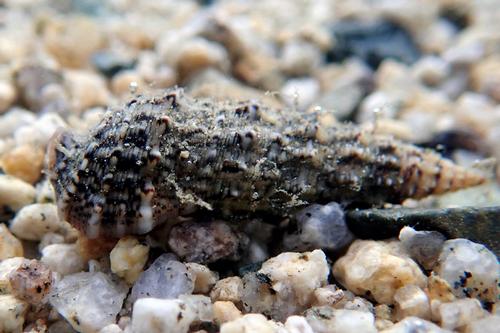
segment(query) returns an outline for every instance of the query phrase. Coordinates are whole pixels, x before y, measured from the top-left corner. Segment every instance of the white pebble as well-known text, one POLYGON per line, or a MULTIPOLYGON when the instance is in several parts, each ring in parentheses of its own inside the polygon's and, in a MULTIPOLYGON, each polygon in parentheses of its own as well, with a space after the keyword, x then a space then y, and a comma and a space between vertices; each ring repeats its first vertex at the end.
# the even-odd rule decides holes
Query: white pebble
POLYGON ((500 326, 500 315, 490 315, 488 317, 473 321, 466 326, 465 333, 497 333, 500 326))
POLYGON ((35 115, 31 112, 20 108, 13 108, 1 116, 0 117, 0 137, 6 137, 11 136, 18 127, 29 124, 33 123, 36 119, 35 115))
POLYGON ((440 305, 437 311, 438 318, 442 328, 452 330, 459 329, 472 321, 483 318, 488 314, 481 306, 478 300, 466 298, 447 303, 444 303, 440 305))
POLYGON ((62 275, 68 275, 82 271, 85 267, 86 263, 79 251, 77 245, 73 244, 51 244, 43 248, 42 253, 41 262, 47 266, 53 271, 60 273, 62 275))
POLYGON ((10 227, 11 231, 18 237, 22 239, 38 241, 42 239, 43 235, 50 232, 57 232, 63 230, 65 226, 59 219, 57 213, 57 206, 53 204, 39 204, 37 203, 26 206, 19 211, 11 222, 10 227))
POLYGON ((400 320, 406 317, 413 316, 419 317, 423 319, 430 319, 431 315, 430 302, 428 297, 424 291, 420 288, 414 285, 408 285, 398 289, 394 295, 395 308, 394 315, 396 320, 400 320))
POLYGON ((408 317, 406 318, 387 329, 380 331, 380 333, 416 333, 414 332, 423 333, 452 333, 450 330, 443 329, 431 322, 415 317, 408 317))
POLYGON ((134 303, 132 318, 132 333, 141 333, 145 332, 152 333, 183 333, 188 332, 189 327, 195 319, 195 315, 186 305, 183 301, 176 299, 141 298, 134 303))
POLYGON ((372 313, 353 310, 337 309, 333 309, 329 307, 318 307, 307 310, 305 315, 308 322, 315 333, 328 333, 332 332, 339 333, 361 332, 366 333, 376 333, 377 331, 375 327, 374 317, 372 313))
POLYGON ((247 314, 233 321, 228 322, 223 324, 220 329, 220 333, 278 333, 279 326, 275 322, 268 320, 264 315, 260 314, 247 314))
POLYGON ((286 82, 283 86, 281 90, 281 97, 284 102, 290 107, 295 108, 299 110, 304 110, 314 102, 317 98, 320 91, 320 87, 318 81, 312 78, 299 78, 297 79, 291 79, 286 82))
POLYGON ((285 329, 287 330, 287 333, 314 333, 313 330, 304 317, 300 316, 291 316, 289 317, 288 317, 284 325, 285 325, 285 329))

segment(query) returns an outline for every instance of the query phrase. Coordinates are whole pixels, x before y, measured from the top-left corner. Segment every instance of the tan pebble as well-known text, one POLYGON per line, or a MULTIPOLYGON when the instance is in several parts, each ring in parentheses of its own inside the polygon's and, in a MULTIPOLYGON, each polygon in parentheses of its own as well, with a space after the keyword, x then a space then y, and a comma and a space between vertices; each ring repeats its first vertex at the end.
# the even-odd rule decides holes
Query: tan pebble
POLYGON ((136 238, 132 237, 125 237, 120 239, 113 249, 110 254, 111 271, 121 277, 124 278, 127 283, 132 284, 136 281, 142 272, 148 258, 149 248, 147 245, 140 244, 136 238))
POLYGON ((9 212, 17 211, 24 206, 29 204, 33 202, 35 198, 36 192, 35 188, 30 184, 24 181, 12 176, 8 175, 0 175, 0 207, 7 208, 9 212))
POLYGON ((236 276, 220 279, 215 285, 212 290, 210 294, 212 301, 230 301, 234 303, 239 303, 241 300, 243 289, 243 282, 241 278, 236 276))
POLYGON ((52 272, 45 266, 36 260, 27 260, 14 271, 9 274, 9 280, 12 290, 12 294, 18 298, 32 304, 37 304, 41 303, 51 290, 53 281, 52 272))
POLYGON ((193 38, 180 45, 180 48, 177 53, 175 63, 180 80, 183 81, 190 77, 201 70, 210 67, 215 67, 223 71, 228 71, 230 66, 227 53, 225 49, 220 44, 200 38, 193 38))
POLYGON ((4 112, 12 105, 16 98, 16 91, 13 85, 5 81, 0 81, 0 113, 4 112))
POLYGON ((144 82, 140 76, 136 72, 132 71, 121 71, 112 78, 111 85, 111 89, 114 94, 121 96, 138 93, 144 90, 146 86, 144 82))
POLYGON ((429 298, 422 289, 414 285, 408 285, 398 289, 394 295, 395 308, 394 315, 395 321, 399 321, 406 317, 413 316, 418 317, 424 319, 431 319, 431 312, 429 298))
POLYGON ((427 291, 428 295, 431 300, 438 300, 444 302, 450 302, 455 300, 456 298, 452 291, 452 289, 446 280, 443 279, 434 273, 432 273, 428 279, 428 286, 427 291))
POLYGON ((216 301, 213 305, 213 310, 216 323, 220 325, 227 322, 235 320, 242 316, 241 311, 235 306, 233 302, 227 301, 216 301))
POLYGON ((218 279, 218 273, 212 271, 207 267, 203 265, 196 263, 186 263, 186 266, 189 272, 194 276, 195 282, 193 293, 198 294, 208 294, 214 286, 218 279))
POLYGON ((36 182, 40 178, 43 167, 45 155, 44 151, 41 147, 33 146, 35 145, 24 144, 13 149, 2 156, 1 163, 5 172, 22 180, 32 184, 36 182))
POLYGON ((15 333, 22 332, 26 314, 29 306, 26 302, 22 301, 11 295, 0 295, 0 332, 11 333, 15 333))
POLYGON ((43 34, 43 39, 46 47, 51 54, 56 57, 60 64, 64 66, 75 68, 81 67, 87 64, 91 55, 105 44, 104 35, 97 23, 90 19, 82 16, 69 16, 64 19, 57 19, 47 22, 43 34))
POLYGON ((316 306, 321 306, 325 305, 332 306, 336 304, 342 300, 345 296, 343 291, 334 285, 329 285, 324 287, 318 288, 314 290, 314 294, 315 300, 313 304, 316 306))
POLYGON ((483 94, 487 94, 498 102, 500 102, 500 56, 493 56, 481 61, 476 63, 471 70, 471 84, 474 89, 475 90, 483 94))
POLYGON ((344 287, 358 295, 368 295, 379 303, 388 304, 393 304, 396 290, 406 285, 416 285, 422 288, 426 286, 426 278, 416 263, 408 257, 401 245, 395 241, 386 242, 384 241, 356 240, 350 247, 347 253, 336 262, 333 267, 333 275, 344 287))
POLYGON ((8 258, 19 257, 23 257, 24 253, 23 249, 22 244, 15 236, 11 234, 9 230, 5 224, 0 224, 0 261, 8 258))
POLYGON ((107 105, 109 103, 110 95, 105 80, 98 75, 87 71, 80 71, 75 70, 71 71, 68 71, 64 74, 66 86, 70 94, 72 105, 77 111, 82 111, 91 107, 107 105))

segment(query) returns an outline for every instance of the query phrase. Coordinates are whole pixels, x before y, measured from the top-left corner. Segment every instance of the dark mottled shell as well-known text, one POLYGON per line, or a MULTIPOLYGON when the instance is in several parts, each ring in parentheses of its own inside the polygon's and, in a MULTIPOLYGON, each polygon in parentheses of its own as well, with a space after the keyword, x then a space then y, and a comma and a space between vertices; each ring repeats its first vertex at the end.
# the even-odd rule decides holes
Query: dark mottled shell
POLYGON ((130 102, 121 110, 110 111, 96 128, 86 137, 79 138, 63 133, 53 142, 51 150, 50 173, 63 217, 92 238, 100 236, 119 236, 132 233, 146 233, 156 225, 170 219, 195 213, 206 212, 224 218, 262 214, 278 216, 286 216, 298 208, 313 202, 322 203, 333 201, 348 203, 379 204, 386 202, 398 203, 409 197, 418 198, 431 194, 454 190, 483 182, 484 178, 480 175, 457 166, 435 153, 385 137, 375 136, 352 125, 336 125, 329 114, 322 111, 303 113, 287 110, 280 111, 271 109, 257 103, 243 102, 214 103, 210 100, 195 100, 187 96, 180 90, 173 90, 158 98, 139 98, 130 102))

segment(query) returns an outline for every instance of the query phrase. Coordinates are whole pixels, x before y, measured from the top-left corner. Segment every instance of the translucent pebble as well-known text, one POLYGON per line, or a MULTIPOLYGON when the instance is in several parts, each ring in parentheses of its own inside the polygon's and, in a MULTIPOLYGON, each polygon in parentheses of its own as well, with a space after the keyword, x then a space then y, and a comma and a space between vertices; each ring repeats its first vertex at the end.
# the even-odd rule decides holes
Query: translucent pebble
POLYGON ((55 288, 50 297, 50 302, 55 309, 72 325, 75 330, 85 333, 98 331, 107 325, 115 323, 116 316, 122 307, 123 301, 129 289, 122 283, 115 282, 108 276, 101 272, 82 272, 66 276, 56 284, 55 288))
POLYGON ((339 204, 332 202, 326 205, 322 205, 314 204, 298 212, 296 216, 297 230, 284 236, 283 243, 285 250, 302 251, 312 250, 320 248, 326 250, 338 250, 352 242, 354 238, 352 234, 347 227, 343 210, 339 204))
POLYGON ((183 294, 191 294, 194 289, 194 279, 184 264, 174 259, 173 254, 163 254, 154 261, 148 269, 143 272, 133 286, 130 297, 130 301, 135 302, 138 298, 151 297, 163 299, 173 299, 183 294))
POLYGON ((418 262, 420 264, 426 269, 432 269, 438 258, 442 248, 445 238, 441 233, 434 231, 417 231, 410 227, 404 227, 400 232, 399 239, 411 258, 418 262))

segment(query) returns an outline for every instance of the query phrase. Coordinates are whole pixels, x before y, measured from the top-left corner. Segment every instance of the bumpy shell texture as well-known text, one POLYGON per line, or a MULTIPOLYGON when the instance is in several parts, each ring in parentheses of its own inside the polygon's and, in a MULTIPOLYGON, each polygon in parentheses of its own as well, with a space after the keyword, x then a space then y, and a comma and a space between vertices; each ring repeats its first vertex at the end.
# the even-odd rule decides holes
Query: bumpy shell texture
POLYGON ((50 150, 49 174, 56 191, 58 205, 63 217, 89 237, 119 237, 126 234, 143 234, 167 220, 194 214, 230 219, 252 216, 286 216, 308 204, 334 201, 351 204, 378 205, 387 202, 398 203, 407 198, 418 198, 475 185, 485 181, 482 175, 455 165, 437 154, 387 137, 379 137, 351 125, 337 125, 326 111, 300 113, 290 110, 275 110, 254 102, 216 102, 209 100, 194 100, 179 89, 174 89, 157 98, 140 97, 129 102, 123 109, 109 111, 98 126, 85 137, 76 137, 62 132, 52 144, 50 150))

